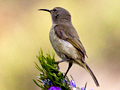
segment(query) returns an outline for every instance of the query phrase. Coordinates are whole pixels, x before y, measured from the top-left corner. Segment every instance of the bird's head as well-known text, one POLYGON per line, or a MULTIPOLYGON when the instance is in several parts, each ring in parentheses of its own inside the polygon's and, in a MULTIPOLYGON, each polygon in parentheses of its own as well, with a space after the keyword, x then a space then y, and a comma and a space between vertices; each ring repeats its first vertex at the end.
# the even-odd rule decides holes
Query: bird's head
POLYGON ((45 9, 38 9, 40 10, 49 12, 51 15, 53 23, 58 23, 63 22, 61 23, 66 22, 71 22, 71 16, 69 12, 65 9, 60 7, 56 7, 51 10, 45 9))

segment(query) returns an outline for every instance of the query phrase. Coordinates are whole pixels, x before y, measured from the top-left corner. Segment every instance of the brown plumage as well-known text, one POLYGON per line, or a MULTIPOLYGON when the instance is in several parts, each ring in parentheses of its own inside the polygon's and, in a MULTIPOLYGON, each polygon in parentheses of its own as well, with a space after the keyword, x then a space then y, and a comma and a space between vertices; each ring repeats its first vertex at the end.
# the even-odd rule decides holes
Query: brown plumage
POLYGON ((64 76, 64 78, 67 74, 73 63, 75 63, 86 69, 90 74, 92 77, 97 87, 98 85, 99 87, 99 84, 95 76, 91 70, 88 66, 85 61, 85 55, 87 58, 87 56, 84 46, 82 44, 76 31, 72 24, 71 20, 71 16, 69 12, 66 10, 60 7, 55 7, 55 8, 51 10, 45 9, 39 9, 41 10, 50 12, 52 19, 52 27, 49 34, 50 41, 52 45, 52 46, 56 52, 59 57, 63 59, 64 60, 57 62, 59 63, 65 61, 69 62, 69 66, 64 76))

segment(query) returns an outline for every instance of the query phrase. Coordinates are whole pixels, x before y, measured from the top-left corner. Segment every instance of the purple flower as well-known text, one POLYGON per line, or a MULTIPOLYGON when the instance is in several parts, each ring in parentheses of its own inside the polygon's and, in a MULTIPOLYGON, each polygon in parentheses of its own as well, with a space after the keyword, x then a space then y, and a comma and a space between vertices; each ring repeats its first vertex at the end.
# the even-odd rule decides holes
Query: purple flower
POLYGON ((72 79, 70 82, 70 86, 72 87, 76 87, 75 83, 72 79))
POLYGON ((58 87, 52 86, 47 90, 62 90, 58 87))
POLYGON ((63 81, 63 84, 65 84, 66 80, 65 82, 65 78, 63 81))
POLYGON ((45 79, 43 80, 42 81, 43 85, 47 85, 45 84, 52 86, 53 85, 51 81, 49 79, 45 79))
POLYGON ((49 85, 52 86, 53 85, 51 81, 49 81, 49 85))
POLYGON ((58 87, 56 87, 56 90, 62 90, 58 87))
MULTIPOLYGON (((81 90, 88 90, 84 88, 86 87, 82 87, 81 90)), ((92 90, 94 89, 89 89, 92 90)))
POLYGON ((86 90, 85 87, 82 87, 81 90, 86 90))
POLYGON ((43 80, 42 81, 43 85, 47 84, 48 83, 47 79, 43 80))

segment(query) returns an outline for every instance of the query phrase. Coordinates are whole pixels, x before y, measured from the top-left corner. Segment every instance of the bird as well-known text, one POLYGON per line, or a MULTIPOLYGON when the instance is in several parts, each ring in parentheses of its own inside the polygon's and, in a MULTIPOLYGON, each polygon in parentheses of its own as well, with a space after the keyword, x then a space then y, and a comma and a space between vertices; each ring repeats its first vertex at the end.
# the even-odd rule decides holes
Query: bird
POLYGON ((92 77, 97 87, 99 86, 99 83, 97 79, 90 68, 87 64, 85 60, 85 57, 88 57, 86 53, 86 51, 83 45, 80 40, 76 30, 72 24, 71 18, 71 14, 65 9, 61 7, 55 7, 51 10, 47 9, 37 9, 41 11, 46 11, 50 13, 51 14, 52 22, 52 26, 49 33, 49 38, 53 48, 57 54, 62 60, 57 62, 57 64, 61 63, 62 62, 67 61, 69 64, 68 68, 64 76, 64 78, 65 78, 67 74, 71 67, 72 67, 73 63, 77 64, 85 69, 92 77))

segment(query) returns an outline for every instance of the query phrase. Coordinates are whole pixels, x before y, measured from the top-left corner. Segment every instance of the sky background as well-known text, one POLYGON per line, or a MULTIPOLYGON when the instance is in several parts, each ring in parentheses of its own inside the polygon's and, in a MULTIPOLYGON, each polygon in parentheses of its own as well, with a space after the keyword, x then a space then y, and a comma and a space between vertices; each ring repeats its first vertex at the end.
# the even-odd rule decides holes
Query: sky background
MULTIPOLYGON (((49 38, 49 33, 52 23, 50 14, 46 12, 41 12, 37 9, 52 9, 55 7, 62 7, 68 10, 71 14, 72 18, 72 22, 77 31, 81 41, 86 49, 87 54, 89 58, 86 58, 86 61, 94 73, 100 83, 100 87, 96 87, 90 75, 82 68, 77 65, 73 65, 68 74, 68 78, 72 75, 78 87, 83 87, 87 81, 87 86, 88 90, 90 89, 97 90, 119 90, 120 88, 120 31, 120 0, 59 0, 4 0, 0 0, 0 90, 41 90, 34 83, 31 79, 37 79, 35 73, 39 75, 39 71, 35 68, 34 62, 38 62, 36 55, 38 55, 41 47, 45 54, 49 52, 54 52, 50 43, 49 38)), ((60 64, 60 71, 65 72, 68 66, 68 63, 64 62, 60 64)), ((56 54, 55 55, 56 60, 61 60, 56 54)))

